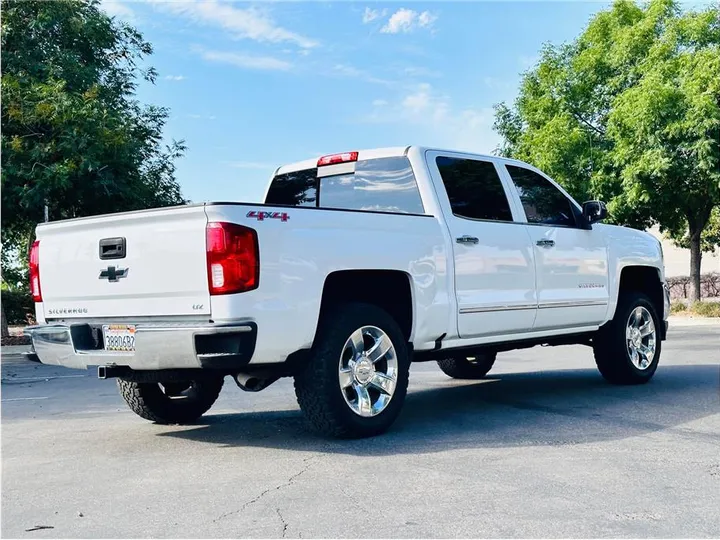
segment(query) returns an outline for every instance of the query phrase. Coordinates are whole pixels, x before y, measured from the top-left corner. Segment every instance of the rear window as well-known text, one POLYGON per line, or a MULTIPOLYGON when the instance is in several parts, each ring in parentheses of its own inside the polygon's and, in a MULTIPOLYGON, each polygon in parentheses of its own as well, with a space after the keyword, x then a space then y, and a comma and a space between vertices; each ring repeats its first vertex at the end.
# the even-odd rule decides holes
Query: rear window
POLYGON ((317 168, 277 175, 273 180, 266 198, 266 204, 293 206, 311 206, 323 208, 422 214, 424 210, 417 184, 409 160, 405 156, 399 156, 357 161, 354 172, 317 178, 317 168))
POLYGON ((266 197, 266 203, 278 205, 297 206, 308 206, 315 207, 317 202, 317 186, 316 169, 308 169, 275 176, 266 197))

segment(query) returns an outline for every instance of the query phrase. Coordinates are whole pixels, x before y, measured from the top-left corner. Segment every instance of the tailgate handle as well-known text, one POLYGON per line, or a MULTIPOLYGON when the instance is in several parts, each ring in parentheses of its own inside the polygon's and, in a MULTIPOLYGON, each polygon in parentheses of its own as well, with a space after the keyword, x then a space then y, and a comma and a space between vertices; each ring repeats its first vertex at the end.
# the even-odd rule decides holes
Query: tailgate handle
POLYGON ((117 238, 113 238, 101 239, 99 243, 99 256, 101 260, 121 259, 126 257, 126 239, 122 236, 117 238))

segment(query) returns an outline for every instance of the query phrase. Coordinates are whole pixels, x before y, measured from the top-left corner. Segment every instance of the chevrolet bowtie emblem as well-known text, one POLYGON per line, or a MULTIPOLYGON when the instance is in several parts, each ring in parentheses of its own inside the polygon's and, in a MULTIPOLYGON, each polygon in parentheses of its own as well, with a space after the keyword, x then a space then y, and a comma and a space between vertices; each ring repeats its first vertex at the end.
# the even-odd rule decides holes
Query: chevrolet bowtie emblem
POLYGON ((128 273, 128 268, 117 268, 114 266, 109 266, 108 268, 101 271, 98 279, 106 279, 110 282, 118 282, 122 278, 126 277, 128 273))

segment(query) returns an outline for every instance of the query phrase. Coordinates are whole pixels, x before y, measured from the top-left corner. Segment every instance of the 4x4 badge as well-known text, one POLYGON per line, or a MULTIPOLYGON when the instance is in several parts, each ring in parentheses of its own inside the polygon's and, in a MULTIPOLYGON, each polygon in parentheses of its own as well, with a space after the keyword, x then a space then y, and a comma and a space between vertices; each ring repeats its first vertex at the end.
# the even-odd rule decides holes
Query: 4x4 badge
POLYGON ((118 282, 122 278, 126 277, 129 269, 125 268, 124 269, 113 266, 108 266, 108 268, 101 271, 98 279, 106 279, 110 282, 118 282))
POLYGON ((285 212, 279 212, 257 211, 251 211, 247 213, 246 217, 252 218, 256 218, 258 221, 262 221, 266 219, 279 219, 283 222, 287 222, 290 216, 285 212))

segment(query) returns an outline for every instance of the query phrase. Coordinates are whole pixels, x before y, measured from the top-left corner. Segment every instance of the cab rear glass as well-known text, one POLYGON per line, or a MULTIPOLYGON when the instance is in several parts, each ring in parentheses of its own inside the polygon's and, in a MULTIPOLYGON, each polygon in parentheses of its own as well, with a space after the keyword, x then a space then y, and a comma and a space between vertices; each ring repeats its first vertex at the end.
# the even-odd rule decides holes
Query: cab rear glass
POLYGON ((297 206, 398 213, 424 214, 424 209, 415 177, 408 158, 404 156, 397 156, 356 161, 354 172, 321 177, 317 176, 318 169, 314 168, 276 175, 268 191, 265 203, 270 205, 297 206))

